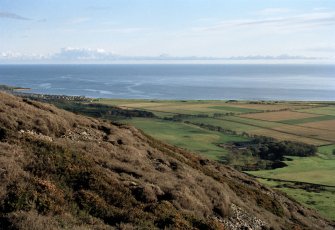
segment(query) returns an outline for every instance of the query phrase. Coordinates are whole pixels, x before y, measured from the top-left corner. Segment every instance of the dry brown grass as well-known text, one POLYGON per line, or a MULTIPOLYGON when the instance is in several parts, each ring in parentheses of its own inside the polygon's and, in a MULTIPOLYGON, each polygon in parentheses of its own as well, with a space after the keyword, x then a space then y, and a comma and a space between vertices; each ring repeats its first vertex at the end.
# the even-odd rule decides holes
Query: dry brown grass
POLYGON ((319 139, 325 141, 329 141, 330 143, 334 143, 335 141, 335 131, 328 130, 324 130, 305 127, 301 126, 291 125, 282 125, 280 126, 274 127, 273 129, 284 132, 288 132, 295 135, 315 139, 319 139))
POLYGON ((327 130, 334 131, 335 131, 335 120, 330 120, 328 121, 309 122, 307 123, 301 124, 306 127, 310 127, 314 128, 327 130))
POLYGON ((230 103, 212 101, 204 103, 195 102, 189 101, 185 103, 167 102, 161 103, 163 102, 142 102, 144 101, 132 102, 128 101, 124 103, 120 102, 116 103, 120 106, 136 108, 145 108, 155 110, 164 110, 168 111, 181 110, 190 110, 194 111, 211 110, 206 107, 215 106, 225 106, 241 108, 253 109, 267 111, 276 110, 293 109, 297 109, 310 108, 310 105, 304 105, 289 103, 262 104, 254 104, 242 102, 230 103))
POLYGON ((303 113, 291 111, 279 111, 277 112, 271 112, 257 113, 240 115, 240 117, 250 118, 255 119, 269 121, 278 121, 296 119, 301 119, 305 118, 316 117, 320 115, 313 114, 303 113))
POLYGON ((311 106, 307 105, 302 105, 290 103, 286 103, 264 104, 259 104, 241 103, 229 103, 228 106, 244 108, 260 110, 267 111, 274 111, 290 109, 297 109, 308 108, 311 106))

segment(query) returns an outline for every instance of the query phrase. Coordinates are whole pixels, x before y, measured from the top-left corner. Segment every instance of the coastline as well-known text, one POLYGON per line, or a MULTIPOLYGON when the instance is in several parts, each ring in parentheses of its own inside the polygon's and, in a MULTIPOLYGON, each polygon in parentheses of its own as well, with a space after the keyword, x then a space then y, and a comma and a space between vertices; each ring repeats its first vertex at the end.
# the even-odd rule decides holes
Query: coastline
POLYGON ((2 84, 0 84, 0 90, 11 91, 24 91, 31 90, 31 88, 23 87, 13 86, 2 84))
POLYGON ((56 99, 60 99, 84 101, 91 101, 89 102, 104 100, 108 101, 109 100, 132 101, 136 102, 137 101, 145 101, 150 102, 157 101, 169 102, 167 101, 174 102, 184 102, 189 101, 187 102, 196 101, 200 102, 213 101, 217 101, 229 103, 241 103, 246 102, 260 104, 265 104, 286 103, 315 103, 330 104, 334 104, 335 100, 331 100, 327 101, 323 100, 284 100, 280 99, 276 100, 272 99, 267 100, 267 99, 252 100, 240 99, 180 99, 170 99, 148 98, 120 98, 114 97, 116 98, 100 97, 93 97, 82 95, 74 95, 58 94, 40 93, 26 92, 33 89, 32 88, 16 86, 12 86, 3 84, 0 84, 0 91, 5 91, 16 94, 16 95, 34 98, 56 99))

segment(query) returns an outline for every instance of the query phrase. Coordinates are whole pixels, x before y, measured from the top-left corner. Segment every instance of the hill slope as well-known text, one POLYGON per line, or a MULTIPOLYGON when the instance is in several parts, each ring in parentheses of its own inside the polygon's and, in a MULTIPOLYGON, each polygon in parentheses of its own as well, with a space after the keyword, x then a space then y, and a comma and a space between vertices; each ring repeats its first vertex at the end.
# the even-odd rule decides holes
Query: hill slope
POLYGON ((116 125, 91 118, 76 115, 45 104, 15 97, 0 92, 0 229, 171 229, 262 229, 334 229, 334 224, 323 219, 317 213, 298 204, 281 194, 263 186, 247 176, 221 164, 201 158, 189 152, 165 144, 143 134, 133 127, 116 125))

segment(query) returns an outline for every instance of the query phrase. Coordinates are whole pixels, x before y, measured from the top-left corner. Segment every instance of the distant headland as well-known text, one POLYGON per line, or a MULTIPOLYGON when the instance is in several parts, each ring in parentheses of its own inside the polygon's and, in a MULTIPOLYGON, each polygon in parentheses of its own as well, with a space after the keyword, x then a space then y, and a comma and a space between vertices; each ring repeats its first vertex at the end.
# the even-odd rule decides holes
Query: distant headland
POLYGON ((14 86, 4 85, 0 85, 0 90, 11 91, 18 91, 27 90, 31 90, 31 88, 20 87, 14 86))

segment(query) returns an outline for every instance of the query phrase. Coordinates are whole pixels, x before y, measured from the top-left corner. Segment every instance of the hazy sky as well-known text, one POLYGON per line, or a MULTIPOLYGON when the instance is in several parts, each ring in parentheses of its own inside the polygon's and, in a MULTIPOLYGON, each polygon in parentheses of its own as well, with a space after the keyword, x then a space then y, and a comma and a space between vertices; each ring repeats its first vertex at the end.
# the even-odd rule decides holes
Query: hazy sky
POLYGON ((331 58, 335 58, 335 0, 179 0, 4 0, 0 0, 0 59, 24 59, 32 56, 44 58, 50 58, 73 55, 86 55, 91 52, 96 56, 101 54, 109 57, 112 54, 128 56, 158 56, 164 54, 174 56, 212 56, 219 57, 267 55, 271 56, 286 55, 331 58))

